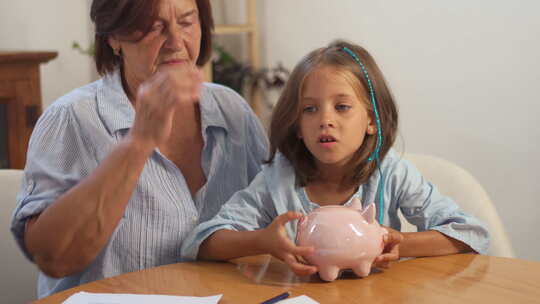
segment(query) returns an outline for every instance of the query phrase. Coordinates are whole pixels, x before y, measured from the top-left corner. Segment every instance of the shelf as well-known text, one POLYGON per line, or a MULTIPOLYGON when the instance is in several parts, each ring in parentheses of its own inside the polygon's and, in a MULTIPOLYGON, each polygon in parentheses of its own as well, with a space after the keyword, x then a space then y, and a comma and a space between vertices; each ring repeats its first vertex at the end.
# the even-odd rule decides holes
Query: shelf
MULTIPOLYGON (((247 34, 247 45, 249 56, 249 65, 256 70, 260 68, 260 52, 258 43, 259 35, 257 27, 257 0, 245 0, 245 4, 246 22, 242 24, 220 24, 215 26, 214 33, 216 35, 247 34)), ((260 116, 260 94, 255 90, 249 90, 247 93, 246 99, 252 108, 256 115, 260 116)), ((212 81, 212 71, 211 64, 207 64, 204 68, 205 77, 207 81, 212 81)))
POLYGON ((224 34, 230 34, 247 33, 251 33, 255 32, 256 28, 255 26, 246 24, 239 24, 237 25, 217 25, 215 29, 214 33, 219 35, 224 34))
POLYGON ((56 57, 58 53, 54 51, 32 51, 0 50, 0 64, 37 64, 44 63, 56 57))

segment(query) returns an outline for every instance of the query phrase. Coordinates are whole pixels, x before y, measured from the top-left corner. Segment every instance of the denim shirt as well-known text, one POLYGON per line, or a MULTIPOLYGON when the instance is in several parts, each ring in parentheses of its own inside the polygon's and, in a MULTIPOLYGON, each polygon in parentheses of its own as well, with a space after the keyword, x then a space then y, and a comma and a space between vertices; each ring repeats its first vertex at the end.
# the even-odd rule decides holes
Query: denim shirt
MULTIPOLYGON (((40 273, 38 280, 38 298, 42 297, 83 283, 159 265, 174 263, 180 261, 181 244, 190 231, 200 222, 211 219, 225 202, 237 191, 247 187, 260 170, 262 162, 267 156, 267 138, 257 118, 243 99, 233 91, 220 85, 205 83, 201 92, 200 109, 204 147, 202 151, 202 166, 207 182, 192 198, 182 172, 156 149, 146 163, 120 222, 107 244, 92 263, 81 272, 64 278, 55 279, 40 273)), ((16 240, 25 255, 32 260, 25 246, 24 239, 25 224, 29 218, 42 212, 60 196, 93 172, 99 164, 127 134, 134 121, 135 112, 121 85, 120 72, 116 71, 95 82, 67 94, 48 107, 36 125, 29 144, 28 155, 22 186, 17 198, 18 204, 13 214, 11 229, 16 240)))
MULTIPOLYGON (((408 161, 400 158, 395 151, 390 150, 380 165, 385 187, 381 189, 380 171, 376 170, 373 174, 344 205, 349 206, 353 197, 358 197, 365 208, 370 203, 375 202, 378 220, 381 210, 378 202, 379 192, 383 190, 383 225, 391 227, 399 231, 401 227, 398 211, 400 209, 406 220, 417 227, 418 231, 435 230, 463 242, 479 253, 486 253, 489 246, 489 234, 486 226, 473 216, 465 213, 453 200, 442 195, 435 186, 423 178, 419 171, 408 161)), ((182 257, 187 260, 196 260, 201 243, 217 230, 224 229, 240 231, 250 231, 266 227, 279 215, 291 210, 306 214, 321 206, 310 201, 305 192, 305 188, 297 186, 294 170, 289 161, 279 152, 271 165, 264 165, 262 170, 248 188, 238 192, 228 201, 214 218, 197 226, 189 235, 182 246, 182 257)), ((296 220, 286 224, 285 228, 290 238, 294 241, 296 233, 296 220)))

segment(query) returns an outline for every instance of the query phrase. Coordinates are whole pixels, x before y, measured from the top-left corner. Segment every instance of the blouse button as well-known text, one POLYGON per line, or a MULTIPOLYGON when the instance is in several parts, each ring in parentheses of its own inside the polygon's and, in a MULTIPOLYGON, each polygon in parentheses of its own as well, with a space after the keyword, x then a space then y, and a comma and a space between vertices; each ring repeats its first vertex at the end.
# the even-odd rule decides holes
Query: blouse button
POLYGON ((34 183, 31 179, 28 183, 28 184, 26 189, 29 194, 33 189, 34 183))

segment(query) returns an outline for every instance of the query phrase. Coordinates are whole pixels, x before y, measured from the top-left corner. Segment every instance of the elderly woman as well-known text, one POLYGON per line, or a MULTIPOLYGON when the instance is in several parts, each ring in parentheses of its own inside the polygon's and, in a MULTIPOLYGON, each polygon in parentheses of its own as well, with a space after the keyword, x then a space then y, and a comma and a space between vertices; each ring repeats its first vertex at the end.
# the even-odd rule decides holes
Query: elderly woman
POLYGON ((12 230, 22 250, 41 270, 38 282, 38 296, 42 297, 86 282, 146 268, 181 261, 180 250, 184 238, 199 222, 212 218, 233 193, 246 187, 260 170, 260 166, 267 153, 266 137, 257 119, 241 97, 228 88, 203 82, 198 68, 208 60, 211 52, 211 32, 213 25, 209 0, 93 0, 90 16, 95 24, 96 66, 103 78, 63 96, 47 109, 36 126, 30 142, 23 183, 12 223, 12 230))

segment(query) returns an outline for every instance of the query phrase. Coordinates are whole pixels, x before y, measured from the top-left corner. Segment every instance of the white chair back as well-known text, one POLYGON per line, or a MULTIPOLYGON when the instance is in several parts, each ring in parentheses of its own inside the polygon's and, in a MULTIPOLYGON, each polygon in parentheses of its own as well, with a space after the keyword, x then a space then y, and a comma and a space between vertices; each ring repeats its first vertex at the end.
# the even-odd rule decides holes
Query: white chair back
POLYGON ((23 174, 23 170, 0 169, 0 218, 1 222, 0 231, 0 245, 2 257, 2 270, 0 273, 0 298, 2 303, 27 303, 36 299, 36 292, 38 271, 36 266, 25 258, 15 241, 10 231, 11 216, 16 206, 16 195, 19 190, 23 174))
MULTIPOLYGON (((506 232, 498 214, 494 206, 487 193, 481 185, 469 172, 453 163, 435 156, 405 153, 402 157, 413 163, 423 175, 428 180, 438 187, 441 193, 452 198, 462 209, 478 218, 486 224, 489 230, 491 239, 490 248, 488 252, 489 255, 505 257, 516 257, 506 232)), ((402 231, 416 231, 416 227, 408 223, 400 214, 402 221, 402 231)))

